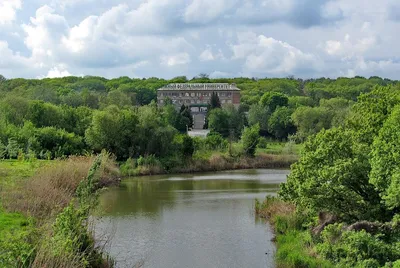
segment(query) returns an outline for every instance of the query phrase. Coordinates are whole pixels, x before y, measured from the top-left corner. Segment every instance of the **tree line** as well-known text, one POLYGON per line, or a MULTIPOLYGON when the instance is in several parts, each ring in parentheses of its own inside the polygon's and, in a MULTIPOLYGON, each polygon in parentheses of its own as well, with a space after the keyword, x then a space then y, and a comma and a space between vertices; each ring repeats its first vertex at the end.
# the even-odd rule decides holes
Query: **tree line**
POLYGON ((213 141, 227 139, 249 145, 243 150, 251 155, 258 141, 246 142, 256 132, 258 137, 265 137, 275 140, 291 140, 301 142, 323 129, 342 126, 352 107, 360 94, 371 92, 375 87, 395 85, 397 81, 373 77, 367 79, 362 77, 350 78, 301 80, 292 78, 278 79, 235 78, 229 79, 210 79, 204 74, 189 80, 183 76, 168 80, 159 78, 135 79, 124 77, 109 79, 94 76, 35 79, 0 79, 0 158, 34 157, 48 159, 71 155, 98 152, 102 149, 106 149, 115 154, 119 159, 136 158, 140 156, 153 155, 159 158, 166 158, 189 151, 200 144, 205 148, 213 148, 213 141), (156 105, 156 90, 170 83, 236 83, 241 90, 242 103, 238 110, 228 105, 222 107, 216 98, 210 105, 206 125, 211 131, 209 145, 196 139, 190 142, 185 135, 186 131, 193 123, 189 107, 183 106, 178 110, 169 102, 163 108, 156 105))

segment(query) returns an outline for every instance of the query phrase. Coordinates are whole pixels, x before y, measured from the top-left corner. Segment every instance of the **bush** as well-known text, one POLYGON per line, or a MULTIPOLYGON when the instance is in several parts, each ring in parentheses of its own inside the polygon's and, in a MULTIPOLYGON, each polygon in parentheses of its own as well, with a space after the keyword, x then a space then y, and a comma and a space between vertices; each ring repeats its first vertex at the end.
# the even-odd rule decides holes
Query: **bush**
POLYGON ((358 232, 352 231, 341 231, 342 226, 338 224, 326 227, 322 234, 323 243, 317 245, 317 251, 324 257, 338 264, 342 267, 380 267, 389 261, 395 261, 400 258, 400 251, 396 248, 396 244, 389 244, 384 242, 381 238, 382 235, 373 235, 363 230, 358 232))

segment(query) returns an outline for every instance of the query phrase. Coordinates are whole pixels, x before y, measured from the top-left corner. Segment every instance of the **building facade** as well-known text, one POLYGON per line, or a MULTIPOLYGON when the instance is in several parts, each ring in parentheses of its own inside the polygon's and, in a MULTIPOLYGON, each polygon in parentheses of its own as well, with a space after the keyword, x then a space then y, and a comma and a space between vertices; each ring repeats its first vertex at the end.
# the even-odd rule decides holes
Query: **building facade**
POLYGON ((240 105, 240 89, 235 84, 221 83, 184 83, 180 84, 170 84, 157 90, 157 97, 158 105, 163 106, 167 98, 171 99, 172 103, 178 107, 179 107, 183 104, 190 107, 193 112, 206 112, 208 104, 210 103, 212 93, 215 92, 219 97, 222 106, 231 104, 237 107, 240 105))

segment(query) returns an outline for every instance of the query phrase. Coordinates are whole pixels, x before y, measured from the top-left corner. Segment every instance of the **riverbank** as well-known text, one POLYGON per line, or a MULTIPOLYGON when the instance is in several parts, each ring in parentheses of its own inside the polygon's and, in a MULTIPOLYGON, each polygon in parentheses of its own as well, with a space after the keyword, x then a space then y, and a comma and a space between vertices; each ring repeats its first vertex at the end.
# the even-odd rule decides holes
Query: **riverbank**
POLYGON ((275 233, 274 241, 275 241, 277 248, 275 259, 278 268, 296 268, 300 267, 319 268, 326 268, 335 267, 332 263, 322 258, 317 254, 311 231, 306 220, 306 215, 298 214, 294 205, 283 201, 275 197, 268 197, 262 201, 256 200, 255 209, 256 214, 267 219, 270 223, 275 233))
POLYGON ((220 153, 213 153, 210 157, 202 158, 191 158, 184 161, 177 161, 171 165, 171 163, 164 163, 158 159, 149 157, 142 160, 138 160, 130 159, 121 165, 121 176, 133 176, 158 175, 167 174, 179 174, 230 170, 247 169, 256 169, 263 168, 268 169, 281 168, 290 168, 291 165, 298 160, 298 155, 294 154, 271 154, 259 153, 254 157, 243 156, 235 157, 220 153))
POLYGON ((109 267, 113 265, 102 252, 94 246, 94 240, 88 227, 88 220, 89 212, 95 204, 97 197, 96 193, 97 189, 111 184, 118 183, 119 172, 114 160, 106 152, 96 157, 72 157, 65 160, 43 161, 0 161, 0 172, 5 179, 1 181, 0 234, 0 267, 109 267))

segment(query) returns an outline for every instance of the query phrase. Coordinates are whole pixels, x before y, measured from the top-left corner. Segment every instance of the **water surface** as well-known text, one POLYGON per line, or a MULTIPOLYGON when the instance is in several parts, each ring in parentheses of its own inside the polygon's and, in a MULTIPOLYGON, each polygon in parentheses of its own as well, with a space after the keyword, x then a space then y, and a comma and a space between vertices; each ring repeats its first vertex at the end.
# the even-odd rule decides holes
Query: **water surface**
POLYGON ((267 195, 275 195, 280 183, 286 181, 287 170, 260 170, 240 170, 214 173, 136 177, 123 180, 120 186, 109 189, 101 195, 99 209, 101 216, 95 216, 95 229, 97 238, 108 241, 106 249, 117 261, 117 267, 132 267, 139 262, 145 267, 274 267, 273 256, 275 249, 271 240, 273 236, 268 223, 254 215, 253 209, 255 197, 262 199, 267 195))

